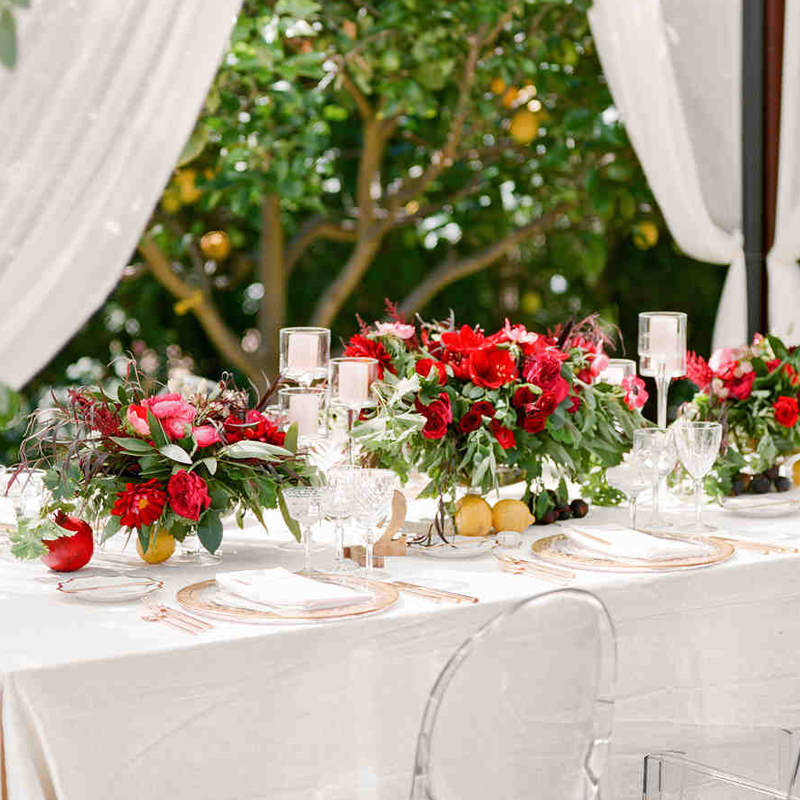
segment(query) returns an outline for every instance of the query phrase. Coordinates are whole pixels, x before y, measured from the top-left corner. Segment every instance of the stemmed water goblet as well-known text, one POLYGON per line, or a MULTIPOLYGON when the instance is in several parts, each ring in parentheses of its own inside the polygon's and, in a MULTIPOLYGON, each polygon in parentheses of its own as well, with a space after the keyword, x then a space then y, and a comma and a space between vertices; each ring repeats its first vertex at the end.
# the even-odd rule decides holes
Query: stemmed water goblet
POLYGON ((335 535, 336 551, 333 572, 350 572, 357 569, 356 564, 344 558, 344 521, 355 515, 355 507, 358 500, 356 490, 356 479, 360 470, 349 467, 339 467, 330 470, 326 476, 327 484, 321 488, 322 511, 324 516, 335 523, 335 535))
POLYGON ((674 468, 677 462, 677 454, 673 435, 670 429, 652 428, 643 428, 634 431, 632 452, 631 457, 635 467, 650 484, 652 488, 652 514, 651 527, 658 528, 668 527, 668 523, 660 517, 660 502, 661 486, 665 478, 674 468))
POLYGON ((376 407, 376 400, 371 387, 379 376, 379 363, 376 359, 365 357, 342 357, 329 360, 329 383, 328 388, 330 404, 344 408, 347 414, 348 443, 349 459, 351 467, 355 462, 352 434, 353 425, 362 409, 376 407))
POLYGON ((710 472, 719 453, 722 436, 722 426, 719 422, 679 420, 673 427, 678 456, 682 465, 694 481, 695 505, 695 521, 692 531, 701 532, 715 530, 714 526, 704 523, 702 519, 703 479, 710 472))
POLYGON ((314 380, 323 379, 327 376, 330 347, 330 329, 315 327, 291 327, 281 329, 279 333, 279 366, 281 377, 295 381, 303 386, 310 386, 314 380))
POLYGON ((283 495, 289 515, 300 525, 303 546, 304 560, 303 573, 308 575, 311 571, 311 560, 312 526, 318 519, 320 515, 320 489, 315 487, 291 487, 283 490, 283 495))
POLYGON ((384 469, 360 469, 355 479, 355 519, 357 524, 365 529, 365 577, 369 579, 377 577, 387 577, 389 573, 374 569, 374 548, 376 527, 391 517, 394 493, 399 487, 399 478, 393 471, 384 469))

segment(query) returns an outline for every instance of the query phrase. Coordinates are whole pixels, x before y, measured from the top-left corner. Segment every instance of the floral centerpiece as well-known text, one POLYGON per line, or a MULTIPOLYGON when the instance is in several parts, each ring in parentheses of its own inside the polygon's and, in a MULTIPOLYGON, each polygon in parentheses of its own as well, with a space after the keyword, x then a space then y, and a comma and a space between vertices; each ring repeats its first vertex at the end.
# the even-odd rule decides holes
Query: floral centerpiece
MULTIPOLYGON (((597 380, 607 361, 603 348, 607 338, 595 317, 565 325, 543 335, 506 321, 504 327, 488 336, 479 326, 456 326, 453 322, 408 324, 389 306, 394 319, 369 326, 358 320, 362 329, 347 342, 346 354, 376 357, 383 381, 378 387, 380 402, 376 417, 357 424, 354 434, 379 462, 406 477, 412 468, 428 475, 431 481, 421 495, 443 498, 461 484, 486 492, 497 485, 500 470, 511 469, 529 485, 542 479, 545 463, 557 476, 602 487, 605 468, 618 464, 631 444, 633 430, 644 423, 639 410, 647 398, 642 380, 633 377, 620 387, 597 380)), ((551 493, 539 492, 534 512, 540 518, 557 502, 551 493)))
POLYGON ((749 347, 716 350, 708 361, 695 353, 688 353, 686 377, 699 389, 692 401, 683 407, 682 415, 691 419, 720 421, 723 426, 723 443, 722 452, 707 482, 707 489, 717 496, 740 494, 746 491, 761 493, 771 489, 786 490, 792 485, 790 480, 777 474, 779 461, 800 449, 800 435, 798 399, 800 392, 800 349, 786 346, 778 337, 757 334, 749 347))
POLYGON ((235 511, 239 524, 248 510, 263 523, 262 509, 279 505, 296 536, 297 528, 285 512, 281 494, 282 484, 306 480, 311 472, 297 448, 296 430, 282 432, 263 411, 267 397, 252 405, 248 395, 223 379, 209 392, 148 394, 142 388, 134 363, 113 397, 100 388, 74 388, 52 407, 33 414, 30 431, 22 447, 23 465, 46 469, 45 482, 51 497, 38 523, 22 525, 14 537, 13 552, 20 558, 34 558, 47 552, 45 542, 70 533, 57 523, 68 515, 90 524, 101 542, 121 531, 136 532, 141 555, 152 551, 157 539, 183 540, 194 533, 207 551, 215 553, 223 538, 222 516, 235 511))

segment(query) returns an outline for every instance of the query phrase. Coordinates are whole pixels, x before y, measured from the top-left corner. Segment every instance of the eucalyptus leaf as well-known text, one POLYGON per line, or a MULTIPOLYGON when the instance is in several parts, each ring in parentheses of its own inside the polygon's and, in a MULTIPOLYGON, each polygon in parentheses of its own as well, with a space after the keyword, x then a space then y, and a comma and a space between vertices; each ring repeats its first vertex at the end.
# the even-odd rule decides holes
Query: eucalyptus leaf
POLYGON ((10 9, 6 8, 0 11, 0 63, 12 70, 16 66, 17 58, 17 40, 16 25, 14 17, 10 9))
POLYGON ((150 444, 142 440, 130 437, 110 437, 112 441, 128 452, 137 455, 153 454, 153 448, 150 444))
POLYGON ((168 458, 181 464, 190 465, 192 464, 192 460, 188 453, 179 446, 175 444, 168 444, 159 448, 159 452, 168 458))
POLYGON ((219 456, 226 456, 233 459, 255 459, 267 461, 273 461, 277 457, 290 457, 294 454, 285 448, 261 442, 243 440, 223 447, 218 453, 219 456))

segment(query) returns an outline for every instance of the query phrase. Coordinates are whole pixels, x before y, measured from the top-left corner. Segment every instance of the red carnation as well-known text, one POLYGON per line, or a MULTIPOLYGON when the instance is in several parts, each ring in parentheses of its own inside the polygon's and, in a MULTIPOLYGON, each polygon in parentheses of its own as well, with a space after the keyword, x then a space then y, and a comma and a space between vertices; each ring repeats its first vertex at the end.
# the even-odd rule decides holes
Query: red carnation
POLYGON ((368 338, 367 336, 360 334, 355 334, 350 339, 344 351, 346 357, 364 357, 373 358, 378 361, 378 373, 379 379, 383 378, 385 369, 396 375, 396 370, 392 363, 391 357, 382 342, 368 338))
POLYGON ((446 435, 447 427, 453 420, 450 398, 447 393, 442 392, 437 399, 426 406, 417 398, 415 402, 416 411, 425 417, 426 422, 422 430, 423 437, 430 439, 441 439, 446 435))
POLYGON ((773 404, 773 408, 776 422, 787 428, 792 428, 797 424, 800 413, 797 400, 795 398, 786 396, 780 396, 773 404))
POLYGON ((496 389, 515 380, 518 374, 515 360, 509 350, 502 349, 494 350, 481 350, 473 352, 470 356, 469 365, 469 376, 474 384, 491 389, 496 389))
POLYGON ((119 516, 121 525, 131 528, 141 529, 154 523, 162 514, 167 497, 159 481, 155 478, 139 484, 127 483, 125 490, 117 493, 117 499, 111 511, 112 515, 119 516))
POLYGON ((516 441, 515 436, 512 430, 504 426, 498 421, 493 419, 490 423, 490 429, 503 450, 507 450, 516 446, 516 441))
POLYGON ((444 364, 431 358, 423 358, 416 362, 415 367, 416 373, 425 378, 430 378, 431 372, 434 368, 437 374, 437 378, 439 385, 444 385, 447 380, 447 371, 444 364))
POLYGON ((464 433, 469 433, 478 429, 482 423, 482 416, 472 408, 462 417, 459 423, 459 429, 464 433))
POLYGON ((194 521, 198 520, 204 511, 210 507, 211 501, 205 480, 195 473, 184 470, 180 470, 171 476, 168 482, 167 489, 171 509, 180 516, 194 521))
POLYGON ((713 371, 706 360, 701 356, 692 351, 687 352, 686 373, 686 377, 697 386, 700 391, 706 391, 710 385, 714 377, 713 371))
POLYGON ((446 349, 455 353, 469 353, 480 349, 486 346, 486 339, 482 331, 478 326, 474 329, 464 324, 459 331, 446 331, 441 334, 441 339, 442 343, 446 349))

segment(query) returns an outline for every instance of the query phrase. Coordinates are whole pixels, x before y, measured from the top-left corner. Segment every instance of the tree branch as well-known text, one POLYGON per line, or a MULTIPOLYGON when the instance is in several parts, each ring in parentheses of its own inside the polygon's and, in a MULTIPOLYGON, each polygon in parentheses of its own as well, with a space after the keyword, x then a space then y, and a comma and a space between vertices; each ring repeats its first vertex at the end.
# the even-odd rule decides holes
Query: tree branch
POLYGON ((399 306, 401 312, 408 314, 416 312, 429 302, 433 297, 450 284, 489 267, 522 241, 548 228, 556 218, 566 207, 562 205, 532 222, 513 231, 477 253, 459 260, 446 260, 432 271, 406 298, 399 306))
POLYGON ((311 244, 321 238, 339 242, 356 242, 357 235, 355 227, 349 220, 337 223, 323 217, 315 216, 302 225, 295 235, 287 245, 284 255, 284 259, 286 271, 290 273, 293 268, 311 244))
POLYGON ((374 119, 374 110, 366 97, 358 87, 350 75, 346 64, 344 58, 338 57, 336 61, 343 88, 349 93, 355 102, 360 115, 364 121, 374 119))
POLYGON ((209 295, 201 289, 186 282, 173 270, 170 260, 156 242, 150 235, 145 235, 139 245, 139 250, 157 280, 175 297, 179 300, 187 301, 201 326, 215 346, 226 360, 246 374, 252 380, 259 382, 262 378, 257 364, 241 348, 238 337, 229 329, 209 295))
POLYGON ((261 211, 260 278, 264 292, 259 309, 259 328, 261 339, 259 350, 262 357, 264 366, 271 378, 277 373, 278 365, 277 347, 278 331, 284 326, 286 315, 287 273, 284 258, 284 238, 279 196, 272 192, 262 200, 261 211))

